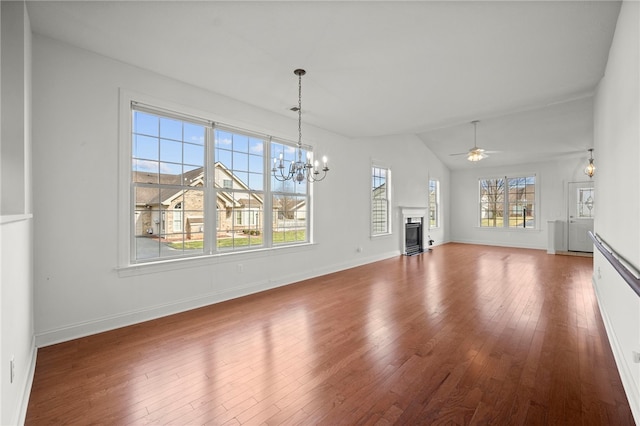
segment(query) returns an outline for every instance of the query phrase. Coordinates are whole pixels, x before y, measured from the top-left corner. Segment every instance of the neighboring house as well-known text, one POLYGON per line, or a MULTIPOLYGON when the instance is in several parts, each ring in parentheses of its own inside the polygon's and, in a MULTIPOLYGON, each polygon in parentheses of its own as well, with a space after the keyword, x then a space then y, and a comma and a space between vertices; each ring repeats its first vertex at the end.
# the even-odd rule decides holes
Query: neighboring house
MULTIPOLYGON (((204 193, 201 189, 204 185, 204 169, 199 167, 182 175, 187 186, 195 189, 175 188, 181 184, 179 175, 160 174, 159 179, 163 184, 176 186, 167 188, 149 187, 138 187, 135 196, 136 211, 135 216, 135 235, 159 235, 169 240, 183 238, 197 240, 201 239, 204 228, 204 193)), ((216 207, 217 213, 216 229, 219 235, 250 230, 263 230, 263 209, 264 201, 259 192, 250 191, 249 187, 219 161, 215 165, 215 187, 222 190, 217 191, 216 207)), ((295 219, 299 221, 306 219, 306 200, 282 198, 274 200, 273 211, 274 226, 281 221, 295 219)), ((155 178, 157 175, 134 171, 134 182, 157 183, 149 181, 149 177, 155 178)))

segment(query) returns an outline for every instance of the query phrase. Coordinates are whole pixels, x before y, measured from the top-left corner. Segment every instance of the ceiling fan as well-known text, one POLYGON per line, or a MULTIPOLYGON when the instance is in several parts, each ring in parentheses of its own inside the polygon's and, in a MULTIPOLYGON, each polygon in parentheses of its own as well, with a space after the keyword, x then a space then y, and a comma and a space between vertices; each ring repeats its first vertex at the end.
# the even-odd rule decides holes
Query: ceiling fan
POLYGON ((496 151, 486 151, 485 149, 477 147, 477 125, 479 122, 479 120, 475 120, 470 123, 474 125, 474 147, 468 150, 469 151, 464 153, 450 154, 452 156, 465 155, 467 156, 467 160, 472 162, 476 162, 488 157, 488 153, 492 153, 496 151))

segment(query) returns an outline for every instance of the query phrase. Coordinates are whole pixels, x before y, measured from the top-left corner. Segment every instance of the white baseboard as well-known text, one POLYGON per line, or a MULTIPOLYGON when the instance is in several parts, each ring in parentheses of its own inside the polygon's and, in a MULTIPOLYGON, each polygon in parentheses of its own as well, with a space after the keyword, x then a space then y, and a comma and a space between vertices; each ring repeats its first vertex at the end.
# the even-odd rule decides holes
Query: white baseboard
POLYGON ((601 296, 594 276, 592 276, 592 284, 595 291, 596 297, 608 338, 627 398, 635 423, 640 425, 640 394, 632 374, 630 367, 625 360, 623 353, 622 346, 617 338, 615 331, 607 312, 601 303, 601 296))
POLYGON ((511 242, 501 242, 478 240, 468 240, 453 240, 450 242, 463 244, 484 245, 502 247, 507 247, 527 249, 543 250, 547 250, 547 246, 543 247, 537 245, 531 244, 526 244, 511 242))
POLYGON ((304 280, 355 267, 400 255, 400 251, 396 250, 374 256, 354 258, 347 262, 327 266, 297 274, 293 274, 282 277, 277 281, 265 281, 251 283, 245 286, 210 293, 162 305, 154 306, 139 310, 120 314, 49 330, 38 333, 35 341, 36 347, 43 347, 131 325, 198 308, 287 285, 304 280))

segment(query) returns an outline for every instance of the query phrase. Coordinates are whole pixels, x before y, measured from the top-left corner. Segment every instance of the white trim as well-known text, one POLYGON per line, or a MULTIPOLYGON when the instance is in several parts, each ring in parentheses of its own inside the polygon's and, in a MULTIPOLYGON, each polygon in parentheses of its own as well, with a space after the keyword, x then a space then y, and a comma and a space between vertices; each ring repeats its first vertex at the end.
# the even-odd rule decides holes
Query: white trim
MULTIPOLYGON (((450 242, 464 244, 483 245, 501 247, 506 247, 527 249, 544 250, 546 251, 546 246, 542 246, 538 245, 518 243, 510 241, 508 242, 497 242, 489 240, 462 239, 460 240, 450 240, 450 242)), ((533 233, 533 230, 528 231, 533 233)))
POLYGON ((34 378, 37 356, 37 349, 35 336, 33 336, 31 344, 27 373, 25 376, 25 380, 22 384, 22 392, 20 392, 21 398, 18 402, 17 410, 15 413, 16 418, 12 420, 11 424, 24 425, 25 421, 34 378))
POLYGON ((607 335, 617 368, 620 375, 623 387, 633 416, 636 423, 640 425, 640 394, 636 383, 630 370, 628 365, 625 361, 623 349, 615 333, 615 329, 604 307, 601 303, 601 296, 596 281, 596 277, 592 274, 592 285, 595 292, 599 310, 601 314, 607 335))
POLYGON ((376 160, 372 160, 369 171, 369 185, 368 190, 369 194, 370 206, 369 210, 370 214, 369 226, 370 232, 370 237, 373 238, 392 234, 393 225, 392 216, 393 207, 392 206, 392 173, 391 168, 376 160), (386 187, 387 215, 387 232, 374 233, 373 212, 373 200, 374 200, 372 191, 373 175, 373 169, 375 168, 382 169, 386 171, 385 183, 386 187))
POLYGON ((428 207, 400 207, 400 211, 402 216, 402 222, 400 228, 400 243, 401 253, 406 253, 406 245, 405 232, 406 234, 405 224, 409 218, 421 218, 422 222, 422 230, 423 228, 422 237, 422 244, 423 250, 425 247, 424 241, 426 232, 423 232, 427 229, 425 226, 425 217, 428 221, 428 207))
POLYGON ((427 199, 428 203, 429 214, 427 218, 427 224, 426 229, 430 230, 435 229, 441 228, 441 209, 440 192, 441 194, 440 185, 440 180, 436 178, 430 177, 428 179, 428 195, 427 199), (435 211, 436 219, 436 225, 431 226, 431 217, 430 213, 431 207, 431 201, 430 190, 431 182, 436 182, 435 206, 436 205, 435 211))
POLYGON ((541 197, 540 192, 541 185, 539 172, 518 172, 516 173, 506 173, 501 176, 482 177, 482 175, 478 176, 478 186, 477 193, 478 197, 477 202, 477 223, 476 227, 479 229, 504 230, 519 230, 524 232, 541 231, 542 229, 542 224, 539 218, 541 209, 540 202, 541 197), (480 226, 482 219, 481 180, 504 179, 505 190, 505 194, 503 203, 505 216, 509 214, 509 199, 508 194, 506 194, 509 179, 527 178, 530 177, 535 177, 534 212, 535 227, 530 228, 511 227, 507 225, 509 221, 503 221, 503 227, 498 227, 480 226))
MULTIPOLYGON (((234 125, 222 124, 216 118, 206 119, 201 117, 216 116, 167 101, 158 99, 120 87, 119 92, 119 130, 117 227, 118 231, 118 249, 116 269, 122 271, 153 263, 165 265, 171 264, 174 269, 177 263, 165 261, 182 261, 192 259, 198 259, 228 254, 216 250, 216 232, 208 231, 211 238, 206 238, 202 255, 188 256, 173 258, 155 258, 148 261, 135 259, 135 223, 130 219, 134 187, 131 183, 132 167, 131 155, 132 143, 132 109, 151 113, 166 114, 187 121, 199 121, 206 123, 207 135, 211 138, 205 144, 205 181, 204 190, 206 202, 205 210, 205 229, 215 230, 217 223, 216 194, 224 189, 216 190, 215 185, 215 169, 206 166, 214 163, 214 133, 216 129, 238 133, 246 136, 260 138, 265 143, 264 158, 264 191, 245 191, 250 195, 263 194, 263 216, 267 213, 269 221, 263 220, 263 226, 272 223, 272 198, 274 194, 300 197, 304 196, 307 204, 306 223, 307 241, 287 244, 286 247, 295 247, 313 242, 312 213, 313 198, 312 191, 313 186, 306 182, 307 190, 304 194, 271 191, 270 183, 271 177, 269 170, 271 146, 273 142, 296 150, 297 143, 278 137, 271 136, 266 133, 247 130, 234 125)), ((263 245, 261 249, 272 250, 281 248, 273 245, 271 233, 263 229, 263 245)), ((313 153, 313 145, 302 145, 306 151, 313 153)), ((254 252, 259 249, 243 249, 242 252, 254 252)), ((173 227, 174 221, 165 225, 173 227)), ((235 225, 236 216, 232 219, 235 225)), ((184 230, 184 222, 180 230, 184 230)))
POLYGON ((365 258, 355 258, 347 262, 339 263, 300 273, 293 274, 283 277, 277 281, 266 280, 250 283, 244 286, 222 291, 215 291, 202 295, 144 309, 108 316, 95 320, 72 324, 44 331, 36 335, 36 343, 38 347, 44 347, 86 336, 127 326, 162 317, 214 304, 287 285, 305 280, 375 262, 400 255, 400 251, 392 251, 365 258))

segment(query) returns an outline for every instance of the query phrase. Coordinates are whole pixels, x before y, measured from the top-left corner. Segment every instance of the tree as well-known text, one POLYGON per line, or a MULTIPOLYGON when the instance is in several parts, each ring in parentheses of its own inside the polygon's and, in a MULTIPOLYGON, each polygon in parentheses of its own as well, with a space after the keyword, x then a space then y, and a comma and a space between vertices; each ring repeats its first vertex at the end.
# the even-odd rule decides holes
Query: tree
POLYGON ((498 179, 484 179, 480 180, 481 196, 482 221, 487 220, 487 226, 498 227, 498 218, 504 219, 504 190, 505 183, 503 178, 498 179))

